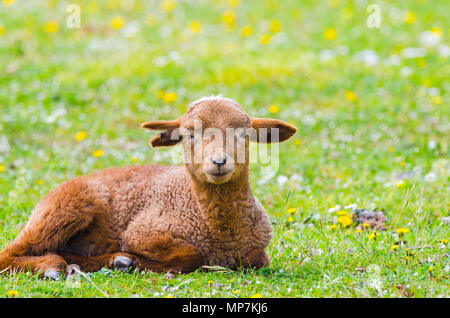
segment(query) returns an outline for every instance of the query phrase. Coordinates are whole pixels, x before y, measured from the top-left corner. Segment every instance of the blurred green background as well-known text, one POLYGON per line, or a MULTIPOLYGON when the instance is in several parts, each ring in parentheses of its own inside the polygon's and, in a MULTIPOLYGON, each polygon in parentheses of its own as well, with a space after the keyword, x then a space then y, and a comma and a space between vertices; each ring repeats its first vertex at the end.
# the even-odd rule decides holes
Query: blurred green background
POLYGON ((3 0, 0 4, 0 249, 13 239, 26 222, 33 207, 50 190, 65 180, 111 166, 172 162, 172 149, 148 149, 148 134, 138 125, 147 120, 173 119, 185 112, 190 101, 213 93, 236 99, 252 116, 280 118, 296 125, 300 129, 294 139, 280 145, 281 167, 268 177, 262 175, 258 165, 252 166, 254 191, 269 213, 275 229, 275 237, 269 249, 273 264, 269 270, 252 273, 196 273, 170 280, 155 274, 133 275, 134 286, 129 285, 130 275, 110 272, 93 274, 92 279, 97 288, 85 280, 76 289, 59 282, 44 282, 22 275, 0 278, 0 296, 15 296, 14 290, 21 296, 226 296, 349 296, 353 297, 376 296, 448 296, 448 225, 443 221, 449 211, 449 43, 448 38, 450 5, 447 1, 297 1, 257 0, 171 1, 116 0, 104 1, 45 1, 3 0), (350 207, 385 209, 389 221, 387 230, 375 240, 369 237, 373 230, 355 231, 355 224, 345 227, 334 212, 341 210, 351 211, 350 207), (363 269, 372 264, 381 266, 380 285, 369 284, 370 273, 363 269), (80 10, 80 28, 71 28, 75 22, 71 4, 77 4, 80 10), (375 13, 380 12, 380 27, 371 27, 375 13), (396 232, 397 227, 410 229, 404 236, 396 232))

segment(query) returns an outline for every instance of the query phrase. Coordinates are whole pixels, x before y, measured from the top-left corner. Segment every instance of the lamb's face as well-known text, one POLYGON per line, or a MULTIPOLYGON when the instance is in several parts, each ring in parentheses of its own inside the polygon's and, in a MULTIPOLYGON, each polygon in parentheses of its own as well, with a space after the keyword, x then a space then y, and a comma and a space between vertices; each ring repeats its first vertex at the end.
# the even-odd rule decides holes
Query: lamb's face
POLYGON ((189 172, 199 181, 220 184, 239 177, 245 170, 249 160, 249 138, 247 131, 252 128, 252 122, 250 117, 238 106, 230 101, 224 99, 222 100, 206 100, 193 105, 182 119, 180 126, 180 132, 183 136, 184 156, 185 164, 189 172))
POLYGON ((295 127, 280 120, 264 118, 253 118, 246 114, 238 104, 226 98, 213 97, 199 100, 191 104, 187 113, 179 119, 172 121, 162 121, 148 122, 141 125, 146 129, 163 131, 151 140, 152 146, 170 146, 182 142, 184 149, 184 159, 187 170, 196 179, 201 182, 207 183, 222 184, 238 178, 246 171, 249 161, 249 144, 250 140, 261 142, 275 142, 287 140, 297 131, 295 127), (278 137, 273 140, 274 134, 278 137))

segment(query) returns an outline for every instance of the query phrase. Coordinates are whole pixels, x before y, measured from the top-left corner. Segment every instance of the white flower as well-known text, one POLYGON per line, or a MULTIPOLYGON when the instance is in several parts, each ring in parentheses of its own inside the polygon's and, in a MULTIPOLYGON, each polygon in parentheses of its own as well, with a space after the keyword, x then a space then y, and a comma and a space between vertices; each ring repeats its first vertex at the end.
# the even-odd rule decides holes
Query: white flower
POLYGON ((431 173, 426 174, 424 178, 425 181, 428 182, 433 182, 437 180, 438 179, 437 175, 433 172, 429 172, 431 173))
POLYGON ((426 54, 426 49, 422 47, 418 47, 420 48, 406 48, 402 50, 401 55, 405 58, 415 58, 424 57, 426 54))
POLYGON ((450 54, 450 49, 447 45, 443 44, 442 44, 438 46, 437 50, 440 55, 445 58, 447 58, 450 54))
POLYGON ((279 176, 278 176, 276 180, 277 180, 277 183, 281 186, 282 186, 288 181, 288 177, 284 176, 285 175, 281 175, 279 176))
POLYGON ((411 75, 412 73, 412 72, 411 68, 410 68, 406 66, 402 68, 401 67, 400 74, 403 77, 407 77, 411 75))
POLYGON ((374 66, 378 64, 378 60, 379 60, 378 56, 375 51, 369 50, 363 50, 355 54, 355 59, 364 63, 369 66, 374 66))
POLYGON ((395 55, 392 55, 387 59, 385 63, 390 66, 394 66, 402 64, 401 63, 401 59, 397 54, 393 54, 395 55))
POLYGON ((437 45, 440 41, 440 37, 437 33, 429 31, 425 31, 420 34, 419 39, 420 43, 425 47, 432 47, 437 45))

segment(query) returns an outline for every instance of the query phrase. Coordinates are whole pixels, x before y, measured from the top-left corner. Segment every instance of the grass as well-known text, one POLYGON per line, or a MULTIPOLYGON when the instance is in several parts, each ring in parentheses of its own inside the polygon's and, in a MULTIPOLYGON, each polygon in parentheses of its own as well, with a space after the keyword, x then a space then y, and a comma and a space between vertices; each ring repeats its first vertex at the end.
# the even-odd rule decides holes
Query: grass
POLYGON ((37 1, 32 3, 8 0, 0 5, 0 249, 15 238, 26 222, 33 208, 46 193, 65 180, 111 166, 171 162, 172 149, 148 149, 148 136, 138 124, 153 119, 172 119, 184 112, 189 102, 202 96, 219 93, 237 100, 254 116, 268 116, 290 121, 300 129, 294 139, 280 145, 280 164, 273 177, 264 179, 260 165, 252 165, 252 184, 256 195, 266 208, 274 227, 274 237, 268 249, 272 263, 270 268, 248 272, 196 272, 171 278, 155 273, 119 273, 108 269, 66 281, 49 282, 24 274, 0 276, 0 297, 400 297, 449 297, 449 250, 443 239, 449 239, 449 226, 441 221, 449 212, 449 72, 448 55, 449 5, 444 1, 381 1, 381 28, 368 28, 366 6, 360 1, 245 1, 234 7, 240 1, 178 1, 172 10, 170 1, 128 1, 37 1), (350 211, 348 205, 385 210, 388 220, 386 231, 378 231, 375 239, 368 238, 375 230, 367 229, 358 233, 354 223, 346 227, 338 222, 336 210, 350 211), (67 4, 77 2, 81 9, 81 29, 71 29, 66 26, 67 4), (87 139, 77 141, 76 133, 87 132, 87 139), (429 47, 422 41, 428 39, 440 41, 429 47), (251 35, 245 38, 240 32, 245 25, 251 35), (397 228, 408 228, 409 233, 397 234, 397 228), (409 59, 407 48, 418 48, 409 59))

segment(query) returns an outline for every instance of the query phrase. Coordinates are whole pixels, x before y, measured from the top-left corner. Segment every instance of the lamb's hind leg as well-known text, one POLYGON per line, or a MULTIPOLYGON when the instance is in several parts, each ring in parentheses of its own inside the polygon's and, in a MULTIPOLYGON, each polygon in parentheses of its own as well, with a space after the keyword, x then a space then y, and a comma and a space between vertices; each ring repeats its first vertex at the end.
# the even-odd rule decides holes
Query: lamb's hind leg
POLYGON ((67 265, 66 261, 60 256, 55 254, 57 250, 78 232, 86 228, 97 214, 106 211, 103 201, 97 199, 96 193, 91 190, 82 180, 73 180, 62 185, 50 193, 41 203, 37 205, 27 225, 14 242, 7 247, 0 254, 0 272, 26 271, 46 273, 52 278, 57 277, 67 265))
POLYGON ((106 266, 112 268, 122 271, 126 271, 127 270, 137 263, 137 256, 126 253, 120 252, 115 253, 107 254, 96 256, 92 256, 88 257, 75 255, 74 254, 60 253, 67 263, 72 264, 77 264, 83 272, 94 272, 99 270, 106 266))

